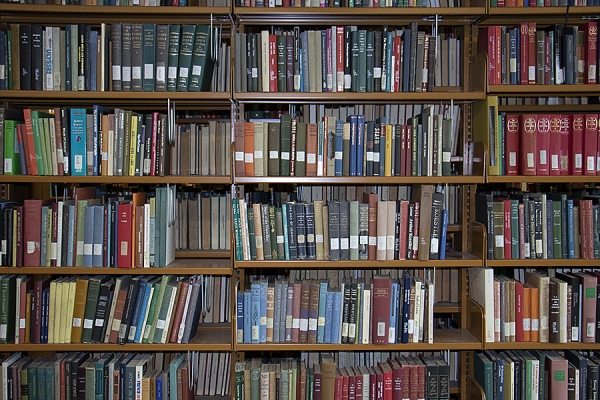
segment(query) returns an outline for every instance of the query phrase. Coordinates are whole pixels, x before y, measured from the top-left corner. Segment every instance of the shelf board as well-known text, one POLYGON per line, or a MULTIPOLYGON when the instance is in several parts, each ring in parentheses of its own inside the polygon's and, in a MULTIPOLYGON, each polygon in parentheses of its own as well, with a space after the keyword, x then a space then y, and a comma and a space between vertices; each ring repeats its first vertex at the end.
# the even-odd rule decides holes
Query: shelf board
POLYGON ((176 250, 175 255, 176 259, 231 259, 231 251, 227 250, 176 250))
POLYGON ((178 175, 162 176, 44 176, 22 175, 0 175, 0 183, 81 183, 104 184, 181 184, 179 185, 192 184, 221 185, 231 185, 231 176, 199 176, 195 175, 191 176, 178 175))
POLYGON ((571 95, 578 96, 595 95, 597 96, 600 91, 600 87, 597 85, 583 85, 585 84, 569 85, 489 85, 488 94, 495 95, 513 97, 528 97, 537 95, 542 96, 560 96, 571 95))
POLYGON ((459 313, 461 310, 460 304, 457 302, 439 302, 434 304, 434 313, 459 313))
POLYGON ((187 344, 168 343, 164 344, 149 344, 131 343, 120 345, 116 344, 96 343, 76 343, 54 344, 0 344, 0 352, 32 351, 57 352, 72 352, 76 351, 93 352, 147 352, 170 351, 232 351, 230 327, 224 328, 199 329, 194 338, 187 344))
MULTIPOLYGON (((429 351, 452 350, 481 350, 481 344, 468 330, 462 329, 434 329, 434 344, 422 343, 396 344, 377 345, 373 344, 310 344, 310 351, 376 351, 429 351)), ((235 351, 306 351, 307 343, 266 343, 264 344, 234 344, 235 351)))
POLYGON ((545 112, 552 113, 562 112, 571 113, 600 112, 600 104, 559 104, 555 105, 498 105, 498 112, 517 113, 522 113, 526 112, 535 113, 541 113, 545 112))
POLYGON ((183 6, 182 7, 122 6, 75 5, 31 4, 0 4, 0 13, 5 14, 9 13, 22 15, 35 14, 33 15, 48 14, 67 15, 71 17, 86 15, 90 15, 113 16, 120 21, 125 16, 141 16, 148 17, 157 16, 180 17, 193 16, 197 17, 202 16, 219 15, 228 16, 231 11, 230 7, 183 6))
POLYGON ((522 259, 517 260, 486 260, 486 267, 499 268, 503 267, 510 268, 518 268, 522 267, 529 268, 541 268, 550 267, 593 268, 598 267, 600 260, 596 259, 522 259))
POLYGON ((486 350, 564 350, 578 350, 587 351, 600 350, 600 343, 585 343, 579 342, 557 343, 524 342, 489 342, 483 344, 486 350))
POLYGON ((272 184, 318 184, 331 185, 335 184, 346 185, 394 185, 417 184, 482 184, 485 179, 481 176, 403 176, 386 177, 374 176, 369 176, 351 177, 346 177, 234 177, 235 184, 259 184, 263 183, 272 184))
POLYGON ((485 96, 483 92, 459 92, 460 88, 456 87, 457 91, 453 92, 447 91, 421 92, 399 92, 394 93, 376 92, 363 93, 335 92, 279 92, 275 93, 259 92, 240 92, 234 93, 234 100, 242 102, 280 102, 291 103, 295 102, 322 103, 330 102, 335 103, 363 103, 367 102, 386 103, 397 101, 421 103, 431 101, 467 101, 482 100, 485 96))
POLYGON ((0 274, 13 274, 17 273, 24 274, 73 275, 92 275, 96 274, 119 275, 131 274, 140 275, 164 275, 168 274, 179 275, 209 274, 220 275, 231 275, 231 264, 229 259, 178 259, 164 268, 119 268, 97 267, 0 267, 0 274))
POLYGON ((567 7, 563 6, 559 7, 551 6, 553 7, 489 7, 488 14, 490 16, 517 16, 521 17, 526 16, 538 16, 551 15, 564 17, 566 14, 568 9, 569 16, 599 14, 600 12, 600 7, 596 6, 573 6, 567 7))
POLYGON ((359 260, 359 261, 342 260, 338 261, 318 261, 314 260, 300 261, 279 260, 275 261, 235 261, 236 267, 242 269, 257 268, 272 269, 306 269, 329 268, 341 269, 348 268, 364 269, 385 268, 462 268, 483 266, 483 261, 467 253, 458 253, 455 257, 444 260, 430 260, 426 261, 410 260, 376 261, 359 260))
POLYGON ((600 175, 565 176, 524 176, 520 175, 514 176, 487 176, 485 180, 489 183, 600 183, 600 175))

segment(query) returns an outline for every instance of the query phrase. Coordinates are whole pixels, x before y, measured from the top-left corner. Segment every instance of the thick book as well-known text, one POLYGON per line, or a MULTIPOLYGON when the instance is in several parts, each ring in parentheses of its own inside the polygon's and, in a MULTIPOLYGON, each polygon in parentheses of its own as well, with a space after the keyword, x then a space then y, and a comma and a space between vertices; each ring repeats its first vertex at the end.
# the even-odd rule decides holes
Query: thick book
POLYGON ((372 321, 372 344, 387 344, 388 340, 389 318, 390 312, 391 280, 389 276, 375 275, 373 278, 373 288, 372 292, 373 304, 372 310, 373 314, 372 321))
POLYGON ((176 90, 179 92, 184 91, 182 92, 188 91, 188 89, 191 73, 192 55, 194 44, 196 25, 184 24, 181 28, 179 51, 177 74, 177 81, 176 90))
POLYGON ((215 60, 212 53, 211 43, 215 42, 209 25, 198 24, 196 27, 194 43, 191 60, 191 66, 189 86, 189 91, 209 91, 214 69, 215 60))

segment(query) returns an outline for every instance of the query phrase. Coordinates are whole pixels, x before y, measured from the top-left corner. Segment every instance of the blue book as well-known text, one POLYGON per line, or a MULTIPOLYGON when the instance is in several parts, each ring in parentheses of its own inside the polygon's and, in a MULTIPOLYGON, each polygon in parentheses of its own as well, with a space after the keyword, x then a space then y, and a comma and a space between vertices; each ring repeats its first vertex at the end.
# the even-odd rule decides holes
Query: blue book
MULTIPOLYGON (((186 354, 180 354, 170 363, 169 368, 169 388, 177 388, 177 370, 184 360, 186 354)), ((170 400, 177 400, 177 390, 170 390, 170 400)))
POLYGON ((388 339, 388 343, 392 344, 396 342, 397 313, 398 306, 397 301, 398 283, 392 280, 391 286, 390 299, 390 311, 389 322, 388 339))
POLYGON ((300 64, 300 72, 301 92, 310 92, 309 75, 308 66, 309 62, 308 57, 308 31, 303 31, 300 35, 301 41, 300 64))
POLYGON ((574 259, 575 257, 574 226, 574 204, 572 199, 567 199, 567 231, 568 229, 567 236, 568 240, 567 241, 567 250, 569 259, 574 259))
MULTIPOLYGON (((516 71, 519 71, 516 73, 516 77, 517 85, 521 83, 519 70, 520 72, 521 70, 520 54, 521 49, 520 32, 517 30, 515 34, 516 36, 516 55, 517 53, 516 62, 516 71)), ((524 0, 524 5, 524 6, 528 6, 529 5, 525 5, 530 0, 524 0)))
POLYGON ((317 343, 325 343, 324 341, 326 318, 326 305, 328 284, 328 280, 322 280, 320 283, 318 310, 317 336, 317 343))
POLYGON ((283 221, 284 239, 284 248, 285 260, 290 260, 289 253, 289 233, 288 229, 287 208, 287 204, 283 202, 282 207, 282 217, 283 221))
POLYGON ((87 171, 87 158, 86 139, 87 135, 86 131, 87 127, 86 120, 86 109, 82 108, 72 108, 70 115, 70 133, 71 155, 71 163, 70 167, 72 176, 85 176, 87 171))
POLYGON ((404 303, 403 307, 402 326, 402 343, 408 343, 408 326, 409 316, 410 300, 410 296, 411 278, 409 274, 405 274, 403 280, 404 278, 404 290, 403 299, 404 303))
POLYGON ((331 334, 330 343, 335 344, 339 344, 340 330, 340 320, 342 297, 342 293, 338 288, 334 293, 333 300, 333 305, 331 323, 331 334))
MULTIPOLYGON (((386 81, 387 81, 386 86, 386 91, 391 92, 394 85, 394 78, 392 75, 393 66, 392 65, 393 41, 394 35, 392 31, 384 32, 384 36, 387 32, 387 39, 388 45, 386 49, 386 53, 382 56, 386 58, 386 65, 387 65, 385 77, 386 81)), ((382 85, 383 81, 384 76, 382 76, 382 85)))
MULTIPOLYGON (((251 285, 251 343, 260 343, 260 337, 259 333, 260 329, 261 303, 261 286, 259 281, 254 281, 251 285)), ((266 295, 265 300, 266 302, 266 295)))
POLYGON ((95 363, 95 400, 104 400, 104 393, 105 389, 104 384, 104 371, 106 364, 112 360, 114 354, 106 353, 100 357, 95 363))
POLYGON ((364 162, 364 157, 365 135, 365 115, 357 115, 357 128, 356 132, 357 138, 357 149, 356 176, 364 176, 363 166, 364 162))
MULTIPOLYGON (((96 105, 93 105, 92 111, 93 115, 92 121, 93 121, 92 133, 93 145, 93 175, 96 176, 101 174, 101 163, 102 159, 100 137, 102 129, 106 129, 108 127, 102 127, 101 123, 102 115, 105 114, 109 114, 110 110, 108 108, 96 105)), ((95 77, 93 81, 95 83, 95 77)))
POLYGON ((44 369, 45 369, 45 386, 46 398, 53 398, 55 381, 54 380, 55 378, 54 361, 47 363, 44 369))
POLYGON ((141 340, 141 333, 143 329, 144 322, 144 318, 146 313, 146 311, 150 304, 151 299, 150 296, 152 292, 153 285, 157 282, 158 278, 154 277, 146 282, 146 285, 142 305, 140 311, 140 315, 137 322, 134 339, 133 341, 138 344, 141 340))
POLYGON ((244 296, 244 314, 243 337, 243 343, 252 343, 252 319, 251 317, 252 305, 251 301, 252 295, 251 291, 245 290, 243 294, 244 296))
POLYGON ((267 298, 268 280, 264 279, 260 281, 260 309, 259 332, 259 343, 266 343, 266 324, 267 308, 266 306, 267 298))
POLYGON ((148 285, 148 279, 143 277, 139 280, 139 286, 137 291, 134 309, 132 317, 128 334, 127 342, 134 342, 138 329, 139 321, 142 314, 142 308, 144 304, 144 298, 145 298, 148 285))
POLYGON ((289 285, 288 281, 284 279, 281 285, 281 292, 280 296, 281 300, 279 326, 279 342, 284 343, 286 340, 286 325, 287 307, 288 285, 289 285))
POLYGON ((446 244, 447 233, 448 221, 448 211, 449 210, 445 209, 442 212, 442 226, 439 245, 439 259, 441 260, 445 260, 446 244))
POLYGON ((84 252, 83 267, 92 267, 93 253, 94 226, 95 216, 95 206, 92 205, 85 208, 85 220, 84 243, 84 252))
POLYGON ((554 249, 553 226, 553 201, 550 199, 546 199, 546 216, 541 216, 546 218, 547 226, 547 249, 546 253, 547 259, 554 259, 554 249))
POLYGON ((509 29, 509 55, 510 59, 509 68, 509 83, 512 85, 517 84, 517 71, 516 67, 517 53, 517 29, 509 29), (516 66, 513 71, 512 65, 516 66))
POLYGON ((163 392, 163 375, 161 374, 156 377, 156 391, 155 396, 156 394, 156 400, 163 400, 162 394, 163 392))
POLYGON ((40 342, 44 344, 48 344, 48 333, 49 311, 49 305, 50 289, 46 288, 43 292, 42 309, 42 323, 41 338, 40 342))
POLYGON ((47 246, 46 236, 48 229, 48 212, 49 206, 42 206, 42 216, 41 227, 40 259, 40 266, 46 266, 47 246))
MULTIPOLYGON (((0 32, 0 54, 2 54, 2 57, 0 57, 0 66, 3 72, 7 70, 6 59, 4 56, 6 53, 7 44, 6 41, 6 32, 0 32)), ((3 73, 0 77, 0 90, 7 90, 7 76, 3 73)))
POLYGON ((335 292, 328 291, 326 296, 325 303, 325 331, 323 337, 323 343, 331 343, 331 330, 333 323, 332 324, 333 318, 333 299, 335 296, 335 292))
POLYGON ((43 360, 38 366, 36 369, 37 379, 37 390, 38 396, 37 398, 41 399, 45 399, 46 397, 46 378, 45 363, 43 360))
POLYGON ((236 343, 244 343, 244 293, 241 289, 237 294, 237 314, 236 343))
POLYGON ((105 205, 95 205, 94 208, 94 220, 93 243, 92 266, 97 267, 104 267, 103 258, 104 229, 104 221, 105 205))
POLYGON ((343 164, 343 129, 344 121, 337 119, 336 122, 336 126, 334 136, 334 145, 335 161, 334 176, 342 176, 343 164))
POLYGON ((350 115, 347 120, 350 124, 350 154, 349 176, 357 176, 357 150, 358 152, 357 143, 357 133, 358 115, 350 115))

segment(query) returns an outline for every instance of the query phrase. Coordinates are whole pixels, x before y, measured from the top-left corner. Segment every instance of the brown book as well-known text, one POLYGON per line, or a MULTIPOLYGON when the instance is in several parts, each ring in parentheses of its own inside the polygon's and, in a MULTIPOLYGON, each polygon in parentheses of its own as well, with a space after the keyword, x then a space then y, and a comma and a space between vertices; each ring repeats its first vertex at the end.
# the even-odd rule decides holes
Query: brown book
POLYGON ((318 139, 318 124, 314 123, 307 124, 306 147, 306 177, 312 177, 317 176, 317 161, 318 139))
POLYGON ((269 122, 268 127, 268 176, 280 176, 280 122, 269 122))
POLYGON ((372 302, 372 344, 388 344, 388 333, 389 327, 388 325, 390 310, 391 279, 389 275, 376 275, 373 277, 372 302))
POLYGON ((254 127, 252 122, 244 122, 244 154, 245 172, 245 176, 254 176, 254 127))
POLYGON ((596 322, 596 309, 597 305, 596 300, 597 278, 594 276, 584 273, 577 273, 575 274, 578 278, 581 285, 581 314, 580 325, 582 330, 581 334, 582 342, 591 343, 596 342, 596 328, 595 330, 596 322))
MULTIPOLYGON (((549 328, 548 324, 549 316, 549 277, 535 271, 533 272, 526 272, 525 276, 527 285, 528 283, 538 289, 539 299, 538 305, 539 313, 539 342, 549 342, 549 328)), ((535 312, 533 300, 532 301, 532 319, 535 312)), ((532 328, 532 342, 535 334, 532 328)), ((594 309, 594 325, 595 323, 595 307, 594 309)), ((533 297, 533 291, 532 293, 532 299, 533 297)))
POLYGON ((268 343, 273 342, 273 333, 274 325, 273 327, 274 317, 274 308, 275 292, 274 294, 275 289, 273 283, 269 282, 267 289, 266 308, 266 342, 268 343))
POLYGON ((322 399, 333 399, 335 390, 335 382, 336 364, 334 359, 332 355, 327 353, 321 353, 321 363, 322 379, 321 383, 322 393, 322 399))
POLYGON ((368 245, 369 247, 368 252, 369 256, 368 260, 375 260, 377 251, 377 194, 371 193, 372 194, 363 193, 363 202, 367 203, 369 207, 368 228, 368 245))
POLYGON ((527 285, 523 285, 523 342, 531 342, 531 297, 532 288, 527 285))
POLYGON ((73 312, 73 320, 71 332, 71 343, 81 343, 81 339, 83 330, 83 325, 87 296, 89 277, 85 276, 77 277, 76 286, 76 291, 75 302, 73 312))
MULTIPOLYGON (((418 246, 418 260, 429 260, 430 246, 431 239, 430 235, 431 229, 432 200, 433 192, 433 185, 416 185, 413 189, 413 201, 418 201, 420 204, 419 225, 418 246)), ((415 239, 413 238, 413 244, 415 239)))
POLYGON ((320 280, 316 279, 312 279, 310 282, 309 305, 308 316, 308 343, 312 344, 316 344, 319 307, 320 280))
POLYGON ((386 260, 394 260, 395 243, 396 221, 397 221, 396 216, 396 201, 391 201, 387 201, 387 215, 386 220, 387 220, 386 247, 386 260))
POLYGON ((116 344, 118 339, 121 322, 124 312, 125 305, 129 288, 129 284, 131 279, 131 275, 122 277, 120 288, 118 292, 114 294, 117 298, 113 315, 111 321, 108 321, 110 329, 108 343, 116 344))
POLYGON ((245 157, 244 126, 244 122, 240 121, 236 121, 234 124, 234 133, 235 139, 234 143, 235 177, 245 177, 245 157))
POLYGON ((547 373, 548 380, 547 385, 548 393, 552 394, 547 398, 558 399, 567 399, 568 391, 568 361, 557 353, 556 351, 549 351, 544 353, 545 355, 545 370, 547 373))
POLYGON ((183 318, 183 314, 189 288, 189 280, 181 281, 181 286, 178 290, 178 297, 177 302, 175 306, 175 314, 172 327, 170 334, 169 341, 171 343, 177 343, 178 339, 179 329, 181 322, 183 318))
POLYGON ((23 254, 23 266, 41 266, 41 262, 40 258, 41 252, 41 229, 40 222, 42 219, 42 206, 49 206, 54 201, 51 199, 44 200, 30 199, 26 199, 24 203, 23 211, 24 215, 23 226, 27 227, 23 232, 25 248, 23 254))
MULTIPOLYGON (((63 141, 63 137, 61 119, 61 111, 58 107, 54 109, 54 118, 56 141, 56 154, 58 171, 58 175, 60 176, 64 175, 64 164, 63 141)), ((108 142, 108 140, 105 141, 108 142)))
POLYGON ((301 284, 300 303, 300 323, 299 338, 299 343, 308 343, 308 335, 309 313, 310 302, 311 280, 309 279, 304 279, 301 284))
MULTIPOLYGON (((378 260, 386 260, 387 256, 386 247, 387 249, 387 236, 388 214, 387 210, 388 206, 388 201, 379 201, 377 204, 377 230, 376 228, 377 235, 376 258, 378 260)), ((392 224, 396 221, 390 221, 392 224)))

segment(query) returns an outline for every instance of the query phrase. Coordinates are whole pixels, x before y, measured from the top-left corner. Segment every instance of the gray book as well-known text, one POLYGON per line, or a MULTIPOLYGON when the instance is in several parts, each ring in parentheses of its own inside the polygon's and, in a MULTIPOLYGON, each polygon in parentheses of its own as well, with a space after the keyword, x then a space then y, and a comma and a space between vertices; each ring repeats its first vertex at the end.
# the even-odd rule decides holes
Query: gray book
POLYGON ((132 79, 132 32, 132 24, 128 23, 122 24, 121 39, 121 91, 131 91, 132 79))
POLYGON ((167 74, 168 66, 168 54, 169 32, 169 25, 160 24, 156 26, 156 43, 155 62, 156 66, 155 70, 154 91, 166 91, 167 74))
POLYGON ((144 33, 143 24, 131 24, 131 91, 142 91, 143 63, 143 35, 144 33))
MULTIPOLYGON (((351 201, 349 204, 349 260, 359 260, 359 201, 351 201)), ((368 225, 368 218, 367 223, 368 225)))

